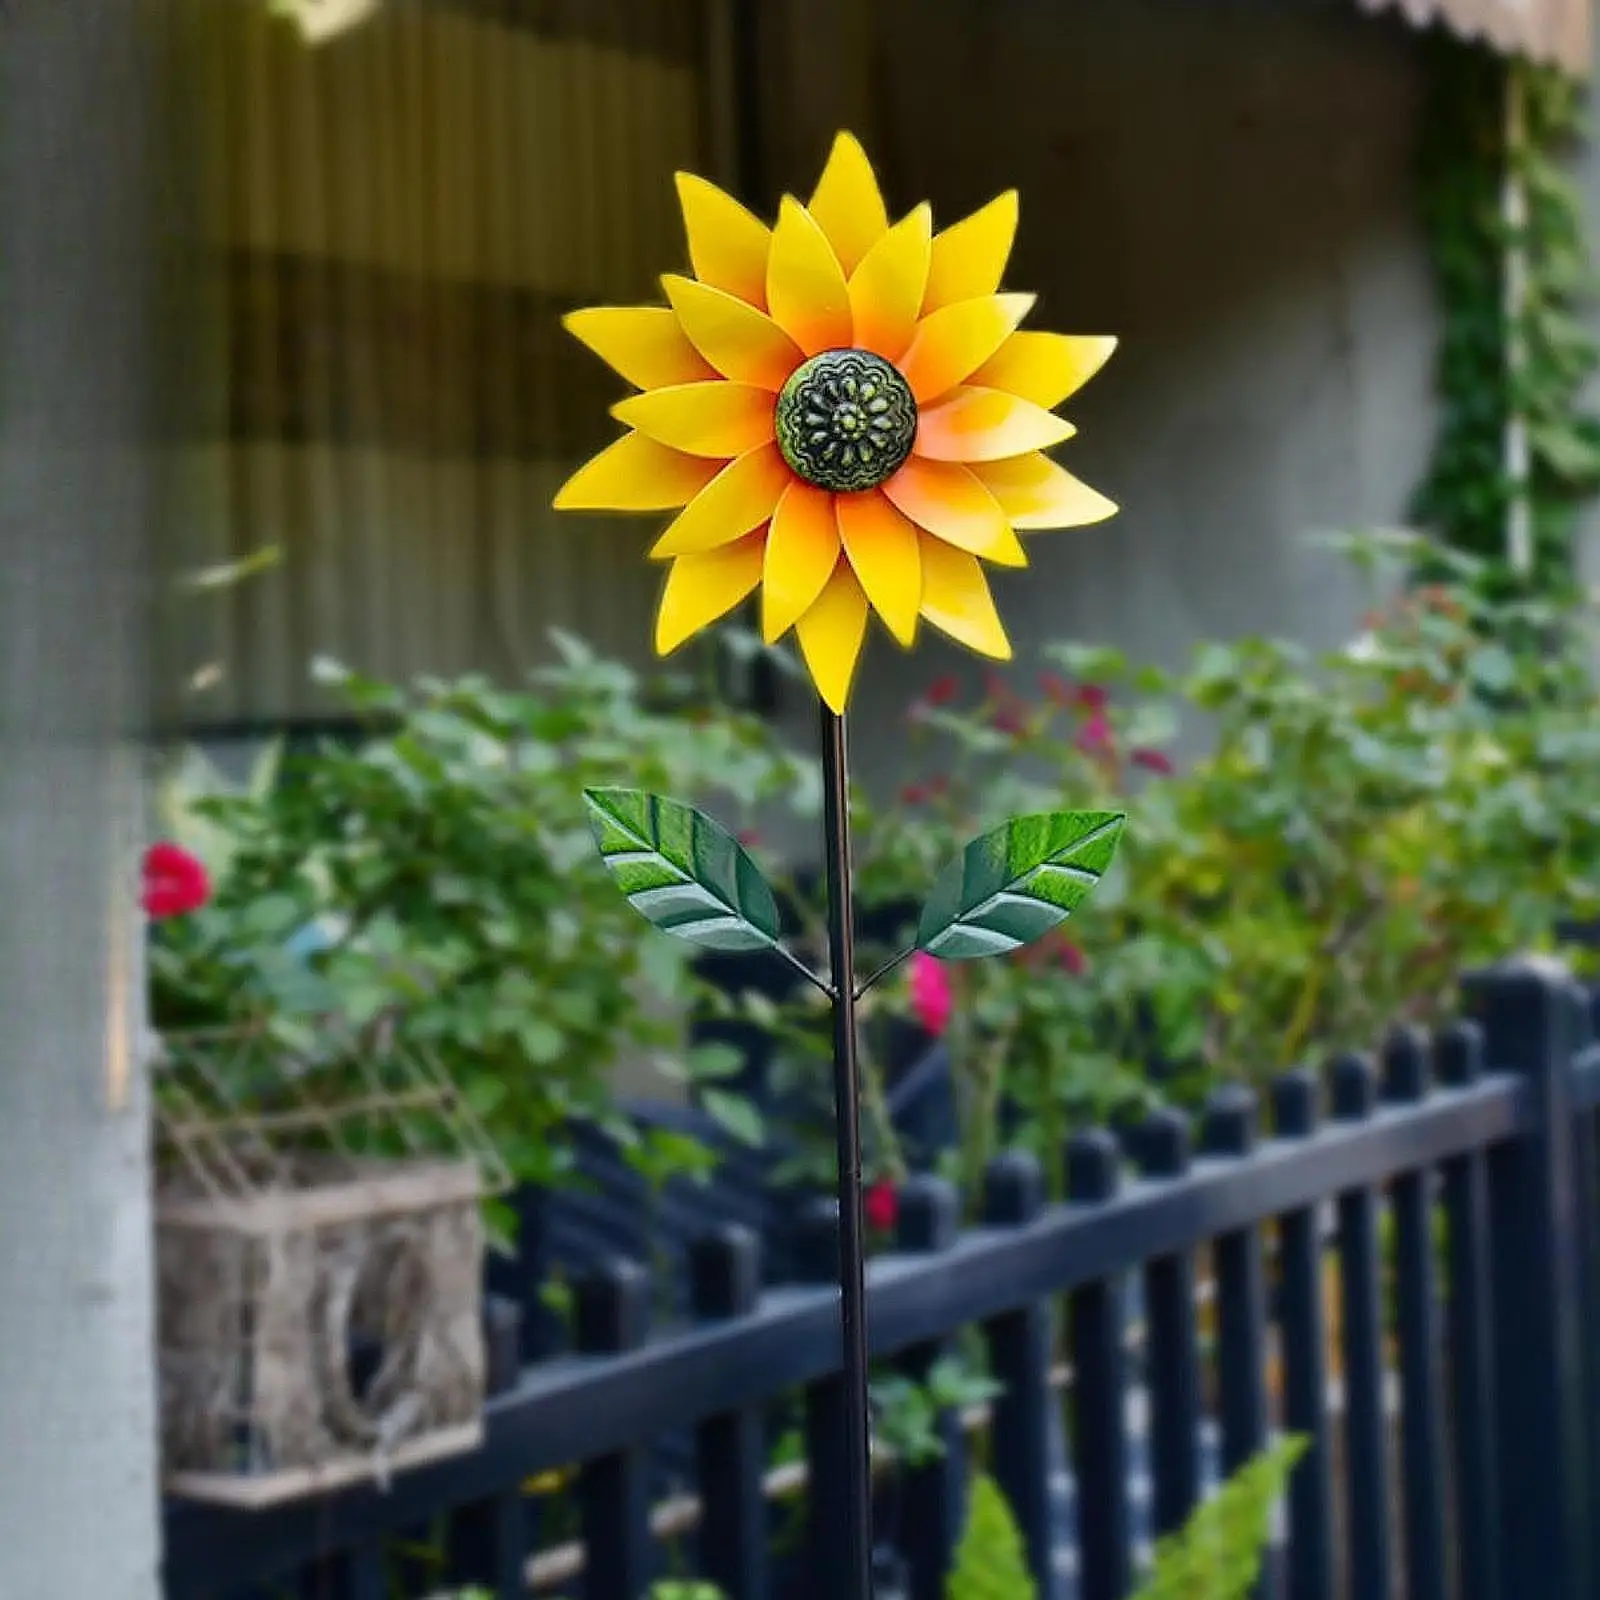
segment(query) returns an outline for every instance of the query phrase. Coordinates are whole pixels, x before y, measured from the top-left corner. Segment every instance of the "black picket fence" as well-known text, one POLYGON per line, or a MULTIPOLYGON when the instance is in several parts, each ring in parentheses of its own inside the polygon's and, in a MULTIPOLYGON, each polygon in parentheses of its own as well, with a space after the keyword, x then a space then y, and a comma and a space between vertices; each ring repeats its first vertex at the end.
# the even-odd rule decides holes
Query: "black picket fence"
MULTIPOLYGON (((1159 1113, 1142 1132, 1137 1175, 1124 1181, 1122 1147, 1106 1132, 1076 1136, 1068 1150, 1069 1203, 1045 1205, 1037 1163, 1011 1152, 990 1167, 982 1227, 959 1230, 952 1193, 936 1180, 915 1180, 902 1199, 900 1248, 870 1266, 870 1332, 875 1358, 922 1375, 965 1329, 980 1329, 1000 1392, 985 1421, 984 1457, 1017 1514, 1042 1597, 1063 1594, 1052 1526, 1053 1435, 1063 1412, 1052 1374, 1060 1313, 1071 1374, 1066 1400, 1079 1534, 1072 1589, 1083 1600, 1122 1600, 1134 1582, 1140 1515, 1157 1536, 1178 1526, 1205 1492, 1201 1440, 1212 1427, 1224 1473, 1245 1463, 1282 1429, 1309 1441, 1289 1488, 1280 1554, 1261 1585, 1274 1600, 1589 1600, 1600 1573, 1600 1334, 1600 1246, 1600 1065, 1586 993, 1557 970, 1521 962, 1467 980, 1467 1018, 1432 1038, 1397 1028, 1377 1064, 1354 1054, 1273 1085, 1271 1137, 1258 1136, 1256 1098, 1240 1088, 1221 1090, 1194 1132, 1179 1113, 1159 1113), (1135 1388, 1147 1413, 1148 1507, 1135 1491, 1129 1418, 1135 1388), (1214 1350, 1203 1341, 1196 1289, 1203 1275, 1213 1290, 1214 1350), (1136 1364, 1124 1287, 1141 1285, 1136 1364)), ((692 1568, 736 1600, 843 1592, 839 1461, 848 1429, 839 1374, 835 1224, 825 1210, 811 1217, 798 1259, 810 1282, 763 1288, 756 1236, 736 1223, 713 1228, 692 1250, 692 1321, 652 1336, 649 1274, 629 1259, 604 1262, 577 1287, 577 1353, 533 1364, 489 1404, 481 1449, 371 1485, 254 1514, 173 1502, 167 1509, 167 1600, 234 1600, 261 1595, 378 1600, 445 1588, 440 1572, 407 1578, 397 1541, 439 1531, 450 1583, 479 1583, 499 1600, 525 1595, 541 1536, 525 1485, 537 1474, 576 1466, 578 1576, 554 1591, 591 1600, 642 1600, 663 1559, 651 1503, 653 1441, 689 1431, 696 1490, 683 1541, 692 1568), (803 1393, 806 1534, 797 1560, 776 1562, 766 1480, 771 1403, 803 1393)), ((962 1521, 969 1434, 950 1416, 943 1459, 898 1474, 894 1518, 914 1600, 937 1600, 962 1521)))

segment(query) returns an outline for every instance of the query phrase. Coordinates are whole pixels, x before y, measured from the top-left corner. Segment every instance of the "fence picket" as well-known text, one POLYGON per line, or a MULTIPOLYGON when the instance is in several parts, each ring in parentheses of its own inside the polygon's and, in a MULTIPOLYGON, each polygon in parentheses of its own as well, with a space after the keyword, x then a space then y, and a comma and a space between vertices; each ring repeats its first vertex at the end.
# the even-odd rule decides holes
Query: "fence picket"
MULTIPOLYGON (((1198 1502, 1200 1489, 1198 1443, 1201 1413, 1201 1388, 1194 1251, 1186 1250, 1149 1259, 1144 1268, 1144 1299, 1152 1465, 1152 1530, 1158 1538, 1180 1529, 1198 1502)), ((1188 1173, 1191 1162, 1191 1138, 1188 1118, 1174 1109, 1153 1112, 1141 1130, 1139 1144, 1143 1176, 1150 1181, 1179 1181, 1188 1173)))
MULTIPOLYGON (((702 1503, 699 1543, 700 1566, 706 1579, 728 1594, 768 1600, 767 1510, 763 1488, 765 1455, 761 1409, 744 1406, 703 1419, 695 1433, 698 1484, 702 1503)), ((692 1306, 697 1317, 707 1321, 743 1317, 755 1311, 761 1296, 760 1242, 750 1229, 731 1222, 694 1242, 690 1256, 692 1306)))
MULTIPOLYGON (((1431 1173, 1425 1168, 1396 1175, 1391 1191, 1395 1238, 1395 1271, 1402 1421, 1401 1450, 1406 1600, 1446 1600, 1446 1541, 1444 1521, 1438 1322, 1431 1173)), ((1391 1033, 1384 1051, 1384 1096, 1390 1104, 1404 1106, 1419 1104, 1429 1093, 1428 1040, 1415 1028, 1397 1028, 1391 1033)))
MULTIPOLYGON (((1492 1343, 1488 1203, 1485 1156, 1480 1148, 1444 1160, 1442 1168, 1448 1239, 1449 1293, 1447 1303, 1450 1357, 1455 1533, 1461 1600, 1500 1600, 1498 1456, 1492 1343)), ((1459 1090, 1472 1089, 1483 1076, 1483 1037, 1478 1025, 1464 1020, 1441 1032, 1435 1043, 1435 1073, 1442 1085, 1459 1090)))
MULTIPOLYGON (((1328 1411, 1327 1328, 1323 1296, 1323 1253, 1317 1208, 1309 1205, 1281 1215, 1279 1223, 1284 1426, 1306 1441, 1306 1451, 1298 1464, 1288 1492, 1289 1527, 1288 1600, 1334 1600, 1336 1585, 1332 1509, 1332 1438, 1328 1411)), ((1317 1134, 1319 1084, 1313 1072, 1302 1069, 1281 1076, 1273 1086, 1274 1128, 1280 1139, 1310 1139, 1317 1134)))
MULTIPOLYGON (((1226 1474, 1235 1473, 1263 1449, 1267 1443, 1265 1286, 1260 1227, 1252 1225, 1219 1234, 1212 1245, 1217 1298, 1218 1366, 1222 1470, 1226 1474)), ((1202 1143, 1208 1157, 1246 1160, 1256 1146, 1257 1096, 1241 1085, 1229 1085, 1214 1093, 1204 1117, 1202 1143)), ((1264 1597, 1273 1592, 1274 1573, 1266 1562, 1255 1594, 1264 1597)))
MULTIPOLYGON (((585 1556, 585 1593, 589 1600, 637 1600, 652 1580, 653 1555, 649 1528, 648 1455, 641 1444, 597 1457, 584 1465, 579 1476, 578 1492, 585 1556)), ((648 1335, 651 1283, 644 1269, 632 1261, 613 1257, 579 1280, 576 1286, 577 1349, 584 1355, 616 1354, 642 1347, 648 1335)))
MULTIPOLYGON (((995 1379, 1003 1388, 994 1405, 992 1451, 994 1477, 1006 1496, 1023 1535, 1031 1574, 1042 1596, 1056 1593, 1052 1550, 1048 1408, 1058 1403, 1050 1385, 1051 1333, 1048 1302, 1030 1301, 986 1321, 983 1330, 995 1379)), ((1023 1228, 1040 1216, 1044 1203, 1043 1174, 1036 1159, 1022 1152, 1006 1152, 991 1162, 985 1176, 984 1220, 992 1227, 1023 1228)))
MULTIPOLYGON (((946 1409, 935 1424, 944 1450, 940 1459, 906 1470, 903 1480, 898 1522, 902 1531, 901 1542, 909 1569, 911 1600, 942 1600, 946 1573, 960 1536, 964 1518, 964 1488, 967 1474, 965 1436, 959 1416, 946 1409)), ((903 1185, 899 1199, 898 1247, 903 1253, 926 1254, 944 1252, 956 1243, 960 1218, 959 1197, 951 1184, 934 1176, 916 1176, 903 1185)), ((925 1383, 936 1364, 955 1350, 949 1339, 913 1345, 898 1358, 901 1369, 915 1382, 925 1383)))
MULTIPOLYGON (((1363 1185, 1339 1196, 1338 1207, 1343 1371, 1342 1378, 1346 1431, 1350 1591, 1364 1600, 1383 1600, 1391 1594, 1393 1571, 1386 1419, 1386 1382, 1378 1226, 1378 1199, 1373 1187, 1363 1185)), ((1376 1107, 1376 1077, 1371 1062, 1360 1055, 1342 1055, 1332 1065, 1332 1110, 1336 1120, 1347 1122, 1369 1119, 1376 1107)))
MULTIPOLYGON (((1075 1376, 1073 1406, 1076 1423, 1073 1436, 1077 1485, 1081 1600, 1122 1600, 1131 1585, 1131 1540, 1123 1288, 1117 1279, 1095 1279, 1074 1289, 1069 1298, 1069 1326, 1075 1376)), ((1069 1143, 1067 1153, 1068 1193, 1073 1204, 1094 1205, 1109 1201, 1117 1191, 1119 1147, 1112 1135, 1102 1129, 1077 1134, 1069 1143)))
POLYGON ((1586 1467, 1582 1407, 1582 1329, 1572 1145, 1571 1062, 1588 1040, 1588 1004, 1564 974, 1532 959, 1510 962, 1467 980, 1468 1001, 1484 1022, 1487 1058, 1493 1070, 1514 1076, 1528 1096, 1531 1120, 1524 1137, 1491 1147, 1488 1162, 1499 1425, 1503 1595, 1588 1595, 1586 1467))

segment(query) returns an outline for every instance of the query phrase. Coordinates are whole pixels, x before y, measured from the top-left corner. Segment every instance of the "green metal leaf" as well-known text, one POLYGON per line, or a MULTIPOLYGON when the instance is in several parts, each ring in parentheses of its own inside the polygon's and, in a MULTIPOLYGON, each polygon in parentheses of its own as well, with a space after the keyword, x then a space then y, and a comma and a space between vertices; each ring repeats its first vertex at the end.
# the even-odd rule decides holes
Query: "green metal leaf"
POLYGON ((1035 940, 1059 924, 1085 900, 1110 865, 1125 825, 1125 814, 1113 812, 1053 812, 1015 818, 966 845, 961 857, 938 877, 923 910, 917 932, 917 948, 942 960, 954 961, 1008 953, 1035 940))
POLYGON ((777 946, 780 918, 773 892, 750 856, 724 828, 696 809, 665 797, 634 789, 609 788, 584 791, 592 830, 608 871, 633 906, 658 929, 700 946, 722 951, 749 951, 777 946))

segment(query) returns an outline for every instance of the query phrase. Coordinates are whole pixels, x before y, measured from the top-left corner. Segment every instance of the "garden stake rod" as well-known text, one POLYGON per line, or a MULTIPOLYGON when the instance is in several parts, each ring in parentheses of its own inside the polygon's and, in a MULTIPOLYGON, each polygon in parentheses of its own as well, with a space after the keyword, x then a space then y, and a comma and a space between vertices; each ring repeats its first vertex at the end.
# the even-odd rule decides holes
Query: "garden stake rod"
POLYGON ((950 962, 1009 953, 1051 931, 1083 901, 1111 864, 1125 821, 1121 813, 1060 811, 1013 818, 972 840, 934 882, 907 947, 857 981, 845 711, 872 614, 907 648, 922 621, 991 660, 1012 656, 982 565, 1027 566, 1018 532, 1099 522, 1116 507, 1042 453, 1074 432, 1053 410, 1111 356, 1115 339, 1018 331, 1033 297, 998 293, 1017 224, 1017 195, 1008 192, 936 237, 926 204, 892 226, 867 156, 853 136, 840 133, 809 203, 785 196, 772 229, 704 179, 677 175, 694 275, 663 278, 669 306, 596 308, 570 313, 565 326, 639 391, 612 409, 626 431, 564 484, 554 503, 562 511, 677 511, 650 553, 668 566, 656 623, 656 651, 665 656, 760 591, 762 632, 771 645, 793 629, 820 700, 829 976, 820 977, 783 943, 777 896, 755 860, 727 829, 683 801, 625 786, 584 791, 597 846, 618 887, 655 927, 713 951, 773 952, 828 996, 831 1016, 845 1427, 841 1460, 813 1464, 815 1485, 841 1473, 840 1527, 823 1528, 810 1581, 833 1600, 871 1600, 870 1428, 857 1000, 914 952, 950 962))

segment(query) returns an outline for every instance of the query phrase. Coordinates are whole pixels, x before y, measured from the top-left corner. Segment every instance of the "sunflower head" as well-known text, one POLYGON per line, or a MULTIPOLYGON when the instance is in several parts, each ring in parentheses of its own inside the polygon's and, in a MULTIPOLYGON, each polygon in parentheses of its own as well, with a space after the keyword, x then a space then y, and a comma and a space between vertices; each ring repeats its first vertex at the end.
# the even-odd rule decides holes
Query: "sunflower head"
POLYGON ((1116 508, 1044 454, 1075 431, 1052 411, 1101 367, 1116 341, 1022 329, 1034 298, 999 291, 1017 225, 1017 196, 1009 192, 937 235, 926 204, 892 224, 867 158, 852 135, 840 134, 809 204, 786 196, 771 228, 713 185, 684 173, 678 179, 693 275, 664 277, 665 306, 582 309, 567 316, 566 326, 638 391, 612 409, 626 431, 563 485, 557 509, 677 513, 650 552, 668 565, 655 640, 664 655, 760 590, 762 634, 773 643, 792 629, 824 703, 843 712, 872 612, 902 646, 910 646, 923 619, 965 647, 999 660, 1011 654, 981 563, 1027 565, 1019 533, 1099 522, 1116 508))

